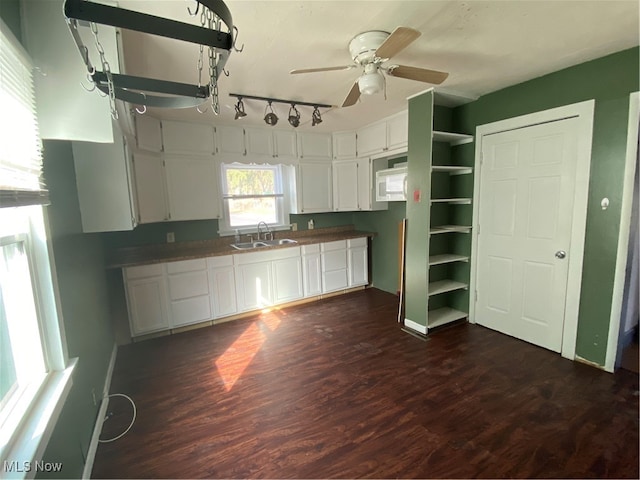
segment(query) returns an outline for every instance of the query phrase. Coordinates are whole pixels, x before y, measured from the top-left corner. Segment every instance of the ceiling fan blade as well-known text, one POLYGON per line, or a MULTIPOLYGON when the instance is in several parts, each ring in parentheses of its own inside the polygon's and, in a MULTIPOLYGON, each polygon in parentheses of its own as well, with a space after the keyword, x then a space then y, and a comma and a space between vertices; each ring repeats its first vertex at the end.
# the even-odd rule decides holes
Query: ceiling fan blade
POLYGON ((440 84, 448 77, 449 73, 437 71, 416 67, 400 65, 392 66, 387 69, 387 73, 391 76, 409 79, 432 84, 440 84))
POLYGON ((354 105, 358 100, 360 96, 360 92, 357 80, 353 85, 351 89, 343 102, 342 107, 346 107, 354 105))
POLYGON ((345 66, 325 67, 318 68, 300 69, 290 70, 290 74, 314 73, 317 72, 330 71, 347 70, 355 67, 353 65, 349 65, 345 66))
POLYGON ((397 54, 418 38, 422 33, 412 28, 404 27, 397 27, 382 44, 376 51, 376 56, 380 58, 390 58, 397 54))

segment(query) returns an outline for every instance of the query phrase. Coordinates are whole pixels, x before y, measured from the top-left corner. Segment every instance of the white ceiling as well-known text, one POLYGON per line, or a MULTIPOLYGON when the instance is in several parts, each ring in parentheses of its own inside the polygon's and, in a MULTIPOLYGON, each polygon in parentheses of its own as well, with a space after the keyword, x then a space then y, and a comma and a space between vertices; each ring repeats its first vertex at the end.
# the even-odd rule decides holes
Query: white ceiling
MULTIPOLYGON (((232 93, 340 105, 358 75, 358 70, 336 71, 290 76, 291 69, 351 64, 347 45, 353 36, 367 30, 392 30, 397 26, 407 26, 422 31, 422 36, 394 58, 394 63, 450 72, 450 77, 435 91, 453 95, 453 102, 459 104, 500 89, 639 44, 639 4, 638 0, 562 1, 525 0, 499 1, 331 1, 327 0, 282 1, 225 0, 239 29, 238 46, 244 44, 244 51, 232 53, 227 64, 230 75, 219 80, 221 115, 215 118, 211 111, 201 115, 194 110, 151 110, 154 116, 212 123, 234 123, 234 101, 228 94, 232 93)), ((129 74, 197 84, 198 47, 188 43, 125 30, 123 37, 126 69, 129 74)), ((323 111, 324 122, 313 129, 319 131, 336 131, 356 128, 406 108, 406 98, 432 86, 407 79, 388 77, 386 101, 382 94, 364 97, 354 106, 323 111)), ((187 7, 195 8, 194 0, 120 0, 121 7, 182 21, 196 23, 187 13, 187 7)), ((248 116, 236 123, 263 125, 265 103, 245 100, 248 116)), ((286 121, 288 106, 273 104, 280 120, 277 126, 291 128, 286 121)), ((310 130, 310 107, 303 107, 301 129, 310 130)))

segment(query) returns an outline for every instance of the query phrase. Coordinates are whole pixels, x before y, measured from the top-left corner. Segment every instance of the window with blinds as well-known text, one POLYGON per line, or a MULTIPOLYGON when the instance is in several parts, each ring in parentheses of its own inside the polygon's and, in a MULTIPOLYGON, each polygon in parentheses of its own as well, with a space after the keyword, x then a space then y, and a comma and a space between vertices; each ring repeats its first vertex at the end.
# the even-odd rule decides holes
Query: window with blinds
POLYGON ((48 203, 48 192, 42 176, 42 147, 38 130, 31 62, 29 57, 10 31, 7 26, 0 22, 0 102, 2 113, 0 117, 0 207, 13 207, 48 203))

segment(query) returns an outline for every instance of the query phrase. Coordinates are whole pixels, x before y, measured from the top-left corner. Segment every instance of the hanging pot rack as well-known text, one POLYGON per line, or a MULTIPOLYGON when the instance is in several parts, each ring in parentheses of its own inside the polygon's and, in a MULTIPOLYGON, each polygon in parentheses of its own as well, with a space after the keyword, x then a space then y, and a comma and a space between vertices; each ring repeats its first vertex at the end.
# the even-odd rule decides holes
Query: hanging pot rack
POLYGON ((237 28, 233 26, 232 15, 223 0, 196 0, 198 9, 203 6, 209 9, 228 28, 228 33, 210 28, 194 25, 143 13, 84 0, 64 0, 64 12, 68 26, 90 77, 98 89, 105 94, 129 103, 152 107, 169 108, 186 108, 195 107, 201 104, 212 95, 211 84, 203 85, 189 84, 144 77, 113 73, 97 70, 89 58, 88 49, 84 44, 78 30, 80 21, 137 31, 183 41, 214 49, 217 53, 217 60, 215 68, 216 80, 222 74, 232 48, 236 47, 233 33, 237 33, 237 28))

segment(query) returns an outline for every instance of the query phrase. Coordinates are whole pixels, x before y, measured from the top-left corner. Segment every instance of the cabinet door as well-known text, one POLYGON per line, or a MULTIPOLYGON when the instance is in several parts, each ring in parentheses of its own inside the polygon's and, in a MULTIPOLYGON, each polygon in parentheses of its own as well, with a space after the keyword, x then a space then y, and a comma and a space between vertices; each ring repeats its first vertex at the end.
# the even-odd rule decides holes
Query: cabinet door
POLYGON ((136 133, 137 145, 139 149, 154 152, 161 152, 163 144, 162 139, 161 124, 159 119, 146 115, 136 115, 135 118, 136 133))
POLYGON ((357 149, 358 155, 363 157, 381 153, 387 149, 387 126, 385 121, 370 125, 359 130, 357 137, 357 149))
POLYGON ((114 143, 73 142, 72 145, 77 189, 83 232, 98 232, 131 230, 137 225, 137 215, 135 205, 132 181, 131 163, 122 135, 115 134, 114 143))
POLYGON ((132 335, 134 336, 157 331, 169 329, 169 321, 167 313, 167 301, 166 286, 162 277, 153 277, 127 281, 127 298, 129 310, 130 324, 132 335))
POLYGON ((354 158, 357 156, 356 139, 356 132, 341 132, 333 134, 333 151, 334 159, 338 160, 354 158))
POLYGON ((302 132, 298 134, 298 150, 299 158, 305 160, 325 160, 330 162, 332 158, 332 138, 331 134, 311 133, 306 133, 302 132))
POLYGON ((304 296, 307 297, 321 294, 322 292, 321 266, 320 253, 317 254, 303 255, 303 268, 304 290, 304 296))
POLYGON ((333 199, 335 211, 354 211, 358 210, 358 202, 359 196, 358 189, 359 185, 358 176, 358 160, 352 160, 350 161, 342 161, 333 163, 333 199))
POLYGON ((215 126, 216 153, 222 156, 223 161, 224 159, 224 155, 246 155, 246 151, 244 139, 244 131, 242 127, 226 126, 215 126))
POLYGON ((272 131, 264 128, 251 128, 247 127, 245 130, 245 142, 247 155, 257 157, 266 157, 270 158, 274 157, 274 143, 272 131))
POLYGON ((403 112, 387 119, 387 146, 388 150, 406 149, 408 144, 408 111, 403 112))
POLYGON ((165 153, 201 155, 212 155, 215 153, 214 140, 214 132, 213 127, 209 125, 175 121, 162 120, 162 134, 165 153))
POLYGON ((329 162, 307 162, 299 164, 298 173, 298 188, 299 209, 300 213, 308 213, 327 212, 332 211, 332 164, 329 162))
POLYGON ((209 272, 211 299, 214 314, 214 318, 218 318, 234 314, 238 311, 236 299, 236 288, 235 275, 233 266, 211 268, 209 272))
POLYGON ((292 162, 297 160, 297 141, 295 132, 283 131, 274 131, 273 135, 275 146, 275 155, 282 161, 287 161, 292 162))
POLYGON ((165 165, 169 210, 171 220, 188 220, 211 219, 219 218, 220 212, 218 193, 217 162, 211 157, 191 157, 166 155, 165 165))
POLYGON ((167 202, 163 161, 161 157, 156 155, 137 152, 133 154, 133 162, 135 178, 136 193, 138 208, 138 223, 147 223, 160 222, 168 220, 167 202))
POLYGON ((241 265, 237 266, 236 275, 236 289, 238 305, 238 310, 243 311, 264 308, 273 305, 271 267, 271 262, 265 262, 241 265))
POLYGON ((360 246, 356 247, 348 248, 348 256, 349 286, 351 287, 364 285, 368 284, 368 255, 366 246, 360 246))
POLYGON ((274 260, 272 264, 274 292, 274 299, 276 304, 296 300, 303 297, 302 262, 300 255, 295 257, 274 260))

